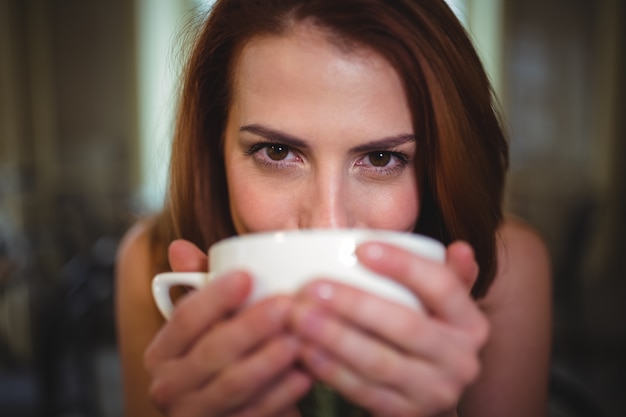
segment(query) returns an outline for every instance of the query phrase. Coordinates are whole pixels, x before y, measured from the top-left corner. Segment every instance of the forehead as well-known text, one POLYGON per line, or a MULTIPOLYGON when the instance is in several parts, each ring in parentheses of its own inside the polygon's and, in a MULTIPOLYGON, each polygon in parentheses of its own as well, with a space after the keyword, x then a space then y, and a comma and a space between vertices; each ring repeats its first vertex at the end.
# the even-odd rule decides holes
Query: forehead
POLYGON ((394 71, 384 58, 368 47, 340 40, 338 36, 311 24, 299 24, 292 27, 282 34, 252 37, 243 47, 234 66, 234 78, 235 84, 244 82, 249 83, 260 78, 267 78, 285 79, 300 75, 296 80, 303 84, 315 81, 331 83, 339 76, 348 73, 357 81, 366 68, 370 73, 375 71, 380 73, 381 78, 394 71), (309 67, 313 71, 302 71, 309 67))
MULTIPOLYGON (((310 120, 324 120, 331 123, 339 118, 353 122, 360 119, 370 125, 387 124, 400 116, 404 125, 410 117, 402 83, 396 72, 386 59, 370 48, 336 42, 327 32, 312 26, 299 25, 282 35, 263 36, 251 39, 243 48, 234 67, 232 99, 231 107, 235 107, 244 119, 253 118, 273 119, 279 116, 281 124, 289 124, 289 115, 308 113, 310 120)), ((293 120, 302 121, 301 117, 293 120)))

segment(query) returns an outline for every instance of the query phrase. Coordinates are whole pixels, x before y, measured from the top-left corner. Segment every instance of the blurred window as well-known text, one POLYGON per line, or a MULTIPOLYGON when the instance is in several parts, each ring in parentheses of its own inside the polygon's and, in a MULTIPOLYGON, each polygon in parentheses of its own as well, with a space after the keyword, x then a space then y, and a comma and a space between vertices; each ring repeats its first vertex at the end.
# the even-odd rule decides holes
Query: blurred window
POLYGON ((498 96, 502 96, 501 75, 501 68, 503 33, 503 14, 504 0, 445 0, 466 28, 470 34, 487 72, 490 78, 495 91, 498 96))
POLYGON ((445 0, 446 2, 449 6, 454 12, 461 22, 465 25, 467 25, 466 18, 466 2, 469 0, 445 0))
POLYGON ((151 211, 159 210, 162 205, 165 193, 176 98, 176 86, 181 64, 179 54, 182 30, 195 13, 207 11, 215 0, 137 0, 137 32, 139 108, 139 127, 141 158, 141 186, 137 193, 140 205, 144 210, 151 211))

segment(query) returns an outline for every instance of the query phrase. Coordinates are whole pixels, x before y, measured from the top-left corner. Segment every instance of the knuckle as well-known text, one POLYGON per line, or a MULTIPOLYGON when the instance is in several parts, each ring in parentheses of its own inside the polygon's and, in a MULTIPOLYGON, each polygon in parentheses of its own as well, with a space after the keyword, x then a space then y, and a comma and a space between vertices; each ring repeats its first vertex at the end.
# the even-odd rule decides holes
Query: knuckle
POLYGON ((401 409, 392 411, 391 415, 393 416, 400 417, 414 417, 416 414, 415 410, 412 410, 407 408, 403 408, 401 409))
POLYGON ((481 347, 488 341, 490 333, 490 324, 488 320, 484 315, 480 314, 476 321, 473 331, 473 340, 476 347, 479 348, 481 347))
POLYGON ((389 415, 389 403, 386 399, 386 396, 381 394, 381 392, 367 387, 363 387, 359 393, 359 398, 362 398, 364 406, 369 409, 373 411, 375 415, 389 415))
POLYGON ((466 381, 468 384, 473 382, 474 381, 478 378, 480 374, 482 369, 482 365, 480 360, 478 357, 474 356, 470 362, 467 372, 466 377, 466 381))
POLYGON ((188 357, 196 364, 204 369, 208 369, 212 367, 211 365, 226 359, 223 352, 218 348, 219 344, 217 340, 219 336, 214 329, 208 332, 203 339, 199 340, 191 349, 188 354, 188 357))
POLYGON ((172 390, 169 384, 161 379, 155 379, 151 384, 148 391, 148 396, 157 409, 164 411, 168 409, 171 402, 172 395, 171 394, 172 390))
POLYGON ((215 386, 216 390, 221 398, 229 398, 232 402, 239 403, 242 396, 246 391, 246 387, 244 382, 241 379, 233 377, 232 375, 228 375, 220 380, 218 385, 217 382, 215 386))
POLYGON ((358 397, 365 400, 364 403, 365 407, 373 411, 372 415, 390 417, 410 417, 415 416, 415 410, 410 410, 407 403, 403 401, 398 401, 398 398, 386 390, 374 389, 371 388, 366 390, 365 395, 358 397))
POLYGON ((285 367, 292 363, 296 359, 298 352, 298 347, 297 342, 293 339, 287 336, 279 336, 275 342, 270 353, 273 360, 272 363, 276 363, 279 367, 285 367))
POLYGON ((379 403, 378 411, 377 415, 388 417, 412 417, 416 415, 414 410, 412 410, 405 406, 401 406, 397 404, 393 404, 379 403))
POLYGON ((264 338, 270 335, 275 334, 285 327, 287 314, 284 308, 282 308, 280 303, 272 302, 275 300, 263 301, 257 305, 252 307, 249 311, 244 312, 242 316, 242 322, 247 328, 247 332, 252 335, 256 339, 264 338))
POLYGON ((421 314, 412 314, 410 318, 400 319, 396 321, 395 320, 390 323, 390 325, 395 327, 394 331, 398 334, 403 335, 410 340, 417 339, 421 333, 423 333, 425 325, 426 316, 421 314))
POLYGON ((463 385, 466 385, 471 383, 477 379, 480 373, 481 369, 481 364, 479 359, 475 356, 471 356, 464 361, 457 367, 460 380, 463 385))
POLYGON ((253 405, 251 406, 247 406, 233 414, 229 417, 263 417, 269 414, 258 405, 253 405))
POLYGON ((438 278, 439 279, 430 280, 431 286, 431 291, 435 297, 441 299, 445 299, 449 297, 457 288, 459 284, 458 281, 450 271, 448 271, 438 278))
POLYGON ((433 410, 441 410, 448 409, 457 403, 461 393, 460 385, 449 380, 442 380, 439 384, 435 385, 431 394, 430 399, 432 403, 433 410))
POLYGON ((144 367, 148 372, 153 373, 157 363, 155 348, 153 344, 150 344, 145 351, 143 355, 143 361, 144 367))
POLYGON ((181 334, 187 334, 195 327, 193 326, 197 319, 197 314, 191 309, 186 307, 185 303, 179 303, 174 310, 170 321, 169 325, 173 326, 177 328, 181 334))
POLYGON ((144 369, 148 371, 153 377, 162 365, 166 362, 166 358, 163 357, 163 353, 159 342, 155 338, 148 346, 144 351, 142 356, 143 361, 144 369))
POLYGON ((271 416, 275 415, 275 411, 276 411, 272 405, 262 399, 245 406, 233 415, 230 417, 262 417, 271 416))
POLYGON ((394 359, 389 351, 383 351, 378 354, 373 356, 370 360, 365 363, 364 368, 365 374, 374 376, 378 379, 381 379, 385 381, 392 379, 396 372, 395 371, 397 367, 394 359))

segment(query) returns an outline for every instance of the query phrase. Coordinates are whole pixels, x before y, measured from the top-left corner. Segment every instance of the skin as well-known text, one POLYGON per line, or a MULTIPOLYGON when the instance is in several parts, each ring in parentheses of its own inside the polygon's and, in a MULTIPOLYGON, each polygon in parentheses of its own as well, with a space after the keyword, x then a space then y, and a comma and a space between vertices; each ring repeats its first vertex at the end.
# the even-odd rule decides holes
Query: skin
POLYGON ((238 233, 285 229, 365 227, 410 231, 416 222, 418 211, 417 187, 412 165, 415 149, 411 117, 400 80, 391 66, 379 56, 366 50, 358 50, 346 55, 328 43, 324 35, 313 29, 302 29, 292 36, 255 39, 245 47, 236 70, 234 97, 226 128, 225 157, 232 218, 238 233), (286 145, 297 140, 296 147, 271 148, 272 141, 286 145), (265 143, 269 145, 259 149, 254 147, 265 143), (367 150, 385 152, 378 155, 367 150))
MULTIPOLYGON (((218 279, 180 300, 171 320, 164 324, 155 312, 149 289, 149 260, 144 226, 139 225, 123 242, 118 263, 118 313, 128 415, 157 415, 151 403, 164 413, 175 416, 298 416, 295 404, 316 379, 324 381, 353 402, 380 416, 544 416, 546 373, 549 350, 549 271, 546 252, 537 236, 518 222, 507 221, 500 232, 500 271, 488 296, 476 304, 468 294, 479 270, 470 246, 460 241, 448 246, 446 264, 437 264, 388 245, 372 242, 357 248, 360 263, 406 286, 420 298, 428 313, 418 313, 350 287, 318 279, 298 294, 270 298, 234 315, 250 291, 251 279, 243 270, 218 279), (140 361, 142 356, 148 373, 142 370, 140 361)), ((387 61, 369 50, 357 48, 346 54, 328 41, 323 32, 301 25, 282 37, 255 38, 243 49, 235 71, 235 88, 225 136, 225 156, 232 218, 239 234, 278 229, 359 227, 411 230, 419 215, 418 195, 412 165, 415 151, 410 114, 399 78, 387 61)), ((170 247, 170 262, 175 271, 206 270, 206 255, 187 241, 175 241, 170 247)))

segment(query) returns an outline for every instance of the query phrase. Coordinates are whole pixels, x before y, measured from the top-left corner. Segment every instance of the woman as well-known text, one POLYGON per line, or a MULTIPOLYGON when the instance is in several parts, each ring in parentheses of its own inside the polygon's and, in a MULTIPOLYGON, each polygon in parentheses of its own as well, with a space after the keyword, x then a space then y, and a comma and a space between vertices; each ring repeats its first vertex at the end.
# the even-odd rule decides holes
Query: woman
POLYGON ((319 381, 361 409, 379 416, 545 416, 550 330, 550 279, 546 252, 539 238, 520 222, 502 218, 501 205, 508 150, 492 101, 488 80, 465 32, 445 3, 438 0, 219 0, 196 39, 186 70, 173 149, 167 209, 156 219, 141 223, 131 230, 120 248, 117 283, 119 335, 128 415, 217 416, 297 416, 305 412, 301 399, 319 381), (411 231, 435 237, 448 245, 446 265, 436 265, 393 247, 375 243, 361 246, 357 252, 360 263, 409 287, 423 302, 429 314, 418 314, 355 289, 323 281, 313 283, 297 295, 273 297, 234 315, 250 289, 250 278, 244 271, 231 274, 181 298, 171 321, 165 324, 154 306, 150 290, 151 276, 166 269, 185 271, 206 269, 205 251, 212 243, 232 235, 274 229, 363 227, 411 231))

